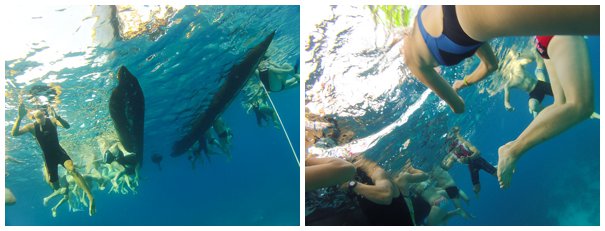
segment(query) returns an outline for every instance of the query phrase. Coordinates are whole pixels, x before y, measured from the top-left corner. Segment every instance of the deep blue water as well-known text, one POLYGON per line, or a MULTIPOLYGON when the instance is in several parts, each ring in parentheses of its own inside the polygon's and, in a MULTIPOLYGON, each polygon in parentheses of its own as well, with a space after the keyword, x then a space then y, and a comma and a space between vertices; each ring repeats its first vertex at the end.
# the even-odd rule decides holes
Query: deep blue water
MULTIPOLYGON (((15 138, 7 136, 16 116, 17 93, 6 96, 6 154, 27 162, 23 164, 7 163, 6 185, 17 196, 17 204, 6 208, 6 225, 298 225, 300 207, 299 167, 296 163, 289 145, 282 131, 272 127, 258 127, 253 113, 247 115, 241 105, 242 95, 238 95, 221 116, 234 133, 231 150, 233 158, 229 160, 223 155, 211 155, 211 160, 193 170, 186 156, 175 158, 169 156, 172 145, 199 109, 203 109, 221 82, 221 75, 242 57, 245 52, 273 30, 278 30, 268 52, 275 63, 295 63, 299 55, 299 6, 187 6, 172 18, 183 20, 167 27, 165 35, 154 42, 145 35, 127 41, 117 42, 113 48, 97 49, 89 61, 93 63, 95 57, 110 54, 111 59, 95 66, 90 65, 58 71, 58 75, 68 79, 61 83, 63 93, 59 113, 73 125, 71 129, 59 129, 60 141, 72 157, 88 154, 66 148, 84 145, 95 145, 94 138, 99 132, 112 128, 106 107, 110 91, 116 84, 115 73, 120 65, 125 65, 138 79, 146 97, 145 154, 138 194, 109 194, 105 191, 93 191, 97 204, 97 214, 91 218, 85 211, 69 212, 66 205, 59 208, 57 218, 51 218, 50 207, 42 206, 42 199, 52 191, 42 178, 40 149, 32 138, 25 136, 15 138), (161 171, 149 160, 153 152, 164 155, 161 171), (99 79, 86 76, 91 72, 99 73, 99 79)), ((270 94, 298 153, 299 147, 299 88, 270 94)), ((11 63, 23 64, 25 60, 11 60, 6 63, 7 73, 11 63)), ((19 92, 7 84, 6 92, 19 92)), ((98 151, 97 147, 90 147, 91 151, 98 151)))

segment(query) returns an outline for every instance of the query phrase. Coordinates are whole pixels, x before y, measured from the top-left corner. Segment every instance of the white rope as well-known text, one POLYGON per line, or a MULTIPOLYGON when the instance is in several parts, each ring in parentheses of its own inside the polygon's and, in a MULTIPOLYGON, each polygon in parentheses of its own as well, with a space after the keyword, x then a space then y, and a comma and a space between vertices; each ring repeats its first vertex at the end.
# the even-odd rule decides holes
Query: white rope
POLYGON ((299 167, 300 167, 300 163, 297 154, 296 156, 296 152, 294 149, 291 141, 286 130, 284 125, 278 112, 267 90, 264 85, 265 84, 260 83, 260 84, 263 88, 276 114, 281 125, 283 131, 287 139, 290 146, 295 159, 299 167))

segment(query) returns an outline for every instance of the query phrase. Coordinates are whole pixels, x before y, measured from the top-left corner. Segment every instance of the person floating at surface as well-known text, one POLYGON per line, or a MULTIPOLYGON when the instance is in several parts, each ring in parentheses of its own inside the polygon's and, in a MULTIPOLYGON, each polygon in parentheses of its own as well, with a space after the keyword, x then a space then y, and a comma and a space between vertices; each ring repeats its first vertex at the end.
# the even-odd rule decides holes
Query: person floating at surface
POLYGON ((511 50, 507 55, 507 58, 510 59, 507 66, 503 67, 502 74, 506 79, 506 83, 504 86, 504 106, 507 111, 514 111, 514 107, 510 104, 509 97, 511 88, 516 88, 524 91, 529 94, 529 99, 528 104, 530 113, 535 117, 542 109, 541 103, 546 95, 552 95, 552 90, 543 73, 544 65, 542 61, 536 59, 536 69, 534 71, 536 78, 533 77, 526 71, 525 66, 533 61, 532 59, 525 57, 520 57, 520 55, 511 50))
MULTIPOLYGON (((545 67, 544 61, 540 58, 521 57, 521 55, 511 50, 507 55, 507 59, 510 60, 506 66, 502 68, 502 75, 506 78, 507 82, 504 86, 504 106, 507 111, 514 111, 514 107, 511 106, 509 99, 509 92, 511 88, 521 89, 529 94, 529 100, 528 102, 530 115, 532 113, 534 119, 543 108, 541 104, 543 99, 547 95, 553 96, 552 88, 550 83, 546 82, 545 67), (534 72, 535 78, 534 78, 526 71, 525 66, 535 60, 536 62, 536 67, 534 72)), ((597 119, 601 117, 596 112, 591 115, 591 118, 597 119)))
POLYGON ((270 61, 267 56, 263 56, 258 66, 257 73, 261 82, 265 87, 266 90, 270 92, 278 92, 293 87, 299 83, 300 77, 298 71, 298 63, 293 68, 290 64, 285 64, 280 66, 270 61))
POLYGON ((452 201, 456 208, 462 209, 462 216, 467 219, 472 217, 467 211, 463 209, 461 204, 460 199, 464 200, 468 205, 469 199, 466 193, 457 186, 454 180, 450 174, 440 165, 434 165, 431 174, 432 179, 436 182, 436 187, 443 188, 447 194, 447 197, 452 201))
POLYGON ((154 153, 151 158, 152 162, 158 165, 159 172, 160 171, 162 171, 161 164, 162 159, 163 159, 162 155, 158 154, 159 153, 154 153))
POLYGON ((442 225, 446 225, 449 219, 457 215, 465 217, 465 213, 462 209, 458 208, 450 211, 447 210, 447 198, 446 200, 447 193, 442 189, 434 187, 431 181, 429 180, 418 183, 416 183, 411 186, 411 190, 416 194, 421 196, 425 201, 431 205, 431 208, 428 216, 426 220, 426 224, 430 226, 442 225))
POLYGON ((35 122, 26 125, 20 128, 21 119, 28 114, 22 101, 18 109, 18 116, 12 129, 11 136, 19 136, 28 133, 33 134, 43 152, 45 166, 45 170, 48 176, 45 180, 50 184, 54 191, 52 195, 65 194, 67 190, 59 186, 58 165, 62 165, 67 171, 67 173, 73 176, 78 186, 84 190, 89 200, 89 216, 94 215, 96 211, 94 198, 90 190, 82 176, 76 170, 71 159, 67 154, 65 150, 60 146, 56 126, 60 126, 67 129, 71 126, 56 113, 53 108, 49 106, 48 110, 50 117, 47 117, 42 111, 38 110, 33 112, 35 122))
POLYGON ((479 150, 459 134, 460 128, 456 126, 452 128, 452 130, 446 137, 447 149, 446 150, 448 154, 443 158, 442 167, 446 171, 450 169, 455 161, 468 165, 473 186, 473 190, 478 198, 481 187, 479 177, 479 170, 482 170, 491 175, 496 176, 496 168, 490 164, 483 158, 480 155, 479 150))
POLYGON ((501 189, 509 187, 516 163, 523 154, 535 146, 563 132, 578 123, 590 117, 593 112, 594 104, 594 94, 592 76, 588 51, 585 39, 580 36, 536 36, 537 50, 543 58, 550 78, 555 103, 543 109, 519 136, 514 140, 509 142, 498 149, 498 165, 497 174, 501 189))
MULTIPOLYGON (((599 6, 427 6, 422 6, 419 10, 410 35, 406 36, 401 51, 405 63, 415 77, 432 90, 450 106, 455 113, 464 113, 464 100, 456 92, 481 80, 497 69, 497 60, 487 42, 492 38, 507 36, 526 36, 540 34, 572 34, 576 35, 587 34, 599 35, 599 6), (451 66, 475 54, 478 56, 481 62, 475 71, 463 79, 454 82, 453 87, 435 71, 435 67, 442 65, 451 66)), ((578 89, 575 84, 572 88, 578 89)))
POLYGON ((280 124, 276 113, 272 107, 265 101, 259 99, 257 102, 253 103, 252 108, 255 114, 257 121, 257 125, 260 127, 266 126, 273 124, 274 127, 279 128, 280 124), (263 124, 264 121, 264 125, 263 124))
POLYGON ((133 193, 136 193, 136 187, 138 186, 139 174, 139 165, 136 160, 136 153, 128 152, 117 137, 110 139, 103 137, 99 137, 98 140, 100 149, 103 154, 103 163, 106 165, 108 172, 105 177, 111 178, 112 187, 109 192, 120 192, 126 195, 127 190, 119 186, 125 182, 127 187, 131 189, 133 193))
POLYGON ((233 138, 233 133, 231 129, 232 128, 229 128, 221 117, 218 117, 214 122, 212 127, 216 134, 218 138, 218 143, 220 148, 225 155, 230 159, 231 159, 230 147, 232 138, 233 138))

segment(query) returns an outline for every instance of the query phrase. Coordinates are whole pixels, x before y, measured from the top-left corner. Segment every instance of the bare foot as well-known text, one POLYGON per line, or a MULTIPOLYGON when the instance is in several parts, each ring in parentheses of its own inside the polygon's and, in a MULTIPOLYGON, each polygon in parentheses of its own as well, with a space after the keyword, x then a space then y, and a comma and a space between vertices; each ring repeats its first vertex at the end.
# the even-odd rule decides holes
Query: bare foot
POLYGON ((497 175, 499 183, 501 188, 509 188, 512 178, 512 174, 514 173, 516 167, 516 163, 519 157, 511 152, 510 148, 515 143, 512 141, 502 146, 498 150, 498 157, 499 155, 498 162, 497 175))
POLYGON ((57 215, 57 213, 56 208, 52 208, 51 210, 52 214, 52 216, 54 219, 57 215))

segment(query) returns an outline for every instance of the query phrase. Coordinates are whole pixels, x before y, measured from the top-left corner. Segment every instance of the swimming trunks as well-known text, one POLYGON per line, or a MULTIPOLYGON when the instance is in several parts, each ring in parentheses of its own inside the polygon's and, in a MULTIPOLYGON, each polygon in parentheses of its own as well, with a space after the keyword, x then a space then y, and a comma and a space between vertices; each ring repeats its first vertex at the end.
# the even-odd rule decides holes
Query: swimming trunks
POLYGON ((448 186, 450 187, 446 187, 445 190, 447 192, 448 196, 450 199, 454 199, 458 198, 460 194, 459 193, 459 188, 456 186, 448 186))
POLYGON ((541 103, 545 96, 546 95, 554 96, 553 95, 552 89, 550 83, 538 80, 535 87, 534 88, 529 94, 529 98, 532 99, 532 98, 537 100, 541 103))
POLYGON ((551 40, 554 36, 550 35, 552 36, 536 36, 535 38, 536 44, 536 48, 539 54, 545 59, 549 59, 549 57, 547 51, 548 46, 551 40))
POLYGON ((442 34, 438 37, 433 37, 427 32, 422 22, 421 15, 426 6, 421 6, 417 14, 418 26, 424 40, 429 50, 439 64, 449 66, 457 64, 461 61, 473 55, 476 51, 483 43, 475 40, 466 34, 460 25, 457 16, 455 6, 451 5, 447 6, 442 6, 443 16, 443 29, 442 34))
POLYGON ((59 164, 63 166, 65 161, 71 160, 64 149, 60 145, 58 139, 58 135, 57 130, 53 123, 49 118, 45 118, 45 125, 43 126, 40 124, 34 122, 34 135, 43 152, 43 155, 45 163, 45 168, 48 174, 50 182, 57 182, 58 178, 58 166, 59 164))

